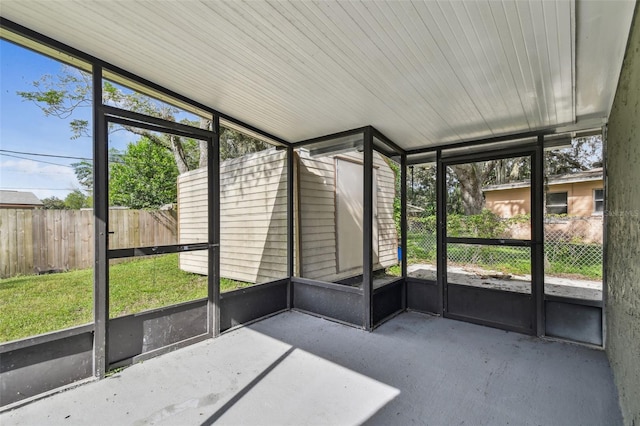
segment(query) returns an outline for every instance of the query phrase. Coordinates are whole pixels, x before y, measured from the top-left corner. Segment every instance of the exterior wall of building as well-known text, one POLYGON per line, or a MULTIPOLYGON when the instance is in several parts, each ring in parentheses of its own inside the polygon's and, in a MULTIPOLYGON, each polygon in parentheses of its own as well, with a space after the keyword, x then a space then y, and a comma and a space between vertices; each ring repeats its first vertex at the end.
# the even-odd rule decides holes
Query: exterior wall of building
POLYGON ((505 218, 510 218, 517 215, 530 213, 531 209, 530 187, 516 188, 499 190, 485 191, 485 207, 500 217, 505 218))
POLYGON ((640 64, 640 7, 636 6, 634 19, 617 90, 608 125, 607 156, 607 234, 605 278, 607 283, 606 310, 607 336, 606 349, 616 382, 625 425, 640 425, 640 169, 640 64))
POLYGON ((567 192, 568 214, 570 216, 588 217, 594 214, 594 189, 603 189, 603 183, 602 179, 597 181, 590 181, 573 183, 567 184, 549 185, 548 192, 567 192))
MULTIPOLYGON (((529 214, 531 210, 530 199, 530 187, 485 191, 486 208, 503 218, 509 218, 521 214, 529 214)), ((595 214, 594 209, 594 190, 603 188, 603 180, 561 184, 553 184, 548 186, 548 192, 554 193, 559 192, 567 192, 568 215, 573 216, 587 217, 595 214)))

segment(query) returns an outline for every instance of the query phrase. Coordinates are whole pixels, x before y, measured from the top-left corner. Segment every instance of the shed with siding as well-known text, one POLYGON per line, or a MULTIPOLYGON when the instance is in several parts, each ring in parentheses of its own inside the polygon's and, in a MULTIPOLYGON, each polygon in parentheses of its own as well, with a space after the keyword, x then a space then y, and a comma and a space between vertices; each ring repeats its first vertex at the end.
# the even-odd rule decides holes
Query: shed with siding
MULTIPOLYGON (((220 206, 221 238, 220 263, 221 277, 254 283, 259 283, 286 277, 287 221, 286 150, 270 149, 221 162, 220 172, 221 190, 220 206)), ((294 161, 297 235, 303 236, 296 246, 296 272, 304 277, 318 280, 333 281, 361 274, 361 265, 351 263, 350 268, 341 267, 341 258, 344 264, 346 254, 354 255, 352 250, 339 250, 347 242, 359 241, 361 260, 361 228, 340 229, 339 213, 338 168, 342 161, 362 166, 358 153, 313 158, 306 150, 299 150, 294 161)), ((397 233, 395 228, 393 204, 395 195, 394 172, 380 155, 374 154, 376 198, 374 197, 376 215, 375 226, 378 232, 374 247, 375 270, 397 264, 397 233)), ((207 169, 201 168, 178 176, 178 233, 180 243, 207 242, 207 169)), ((207 252, 180 253, 180 268, 186 271, 207 275, 207 252)), ((351 221, 362 220, 356 216, 351 221)))

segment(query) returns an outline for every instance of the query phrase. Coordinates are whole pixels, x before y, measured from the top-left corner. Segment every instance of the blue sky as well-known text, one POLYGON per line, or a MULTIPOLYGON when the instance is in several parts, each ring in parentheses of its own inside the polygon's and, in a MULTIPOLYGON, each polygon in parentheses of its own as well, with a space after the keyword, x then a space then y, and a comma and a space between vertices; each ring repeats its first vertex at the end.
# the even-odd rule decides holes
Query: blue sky
MULTIPOLYGON (((87 119, 91 123, 91 108, 82 108, 77 110, 71 118, 63 119, 52 116, 47 117, 34 103, 22 99, 16 92, 33 90, 32 82, 38 80, 44 74, 54 75, 60 72, 63 65, 59 62, 0 39, 0 151, 0 189, 21 190, 32 192, 41 199, 52 196, 64 199, 67 194, 80 186, 70 165, 80 160, 68 158, 60 158, 11 153, 5 151, 13 151, 73 157, 93 158, 91 137, 81 137, 74 140, 68 123, 75 118, 87 119)), ((125 132, 117 132, 110 143, 116 148, 121 149, 133 138, 125 132)))

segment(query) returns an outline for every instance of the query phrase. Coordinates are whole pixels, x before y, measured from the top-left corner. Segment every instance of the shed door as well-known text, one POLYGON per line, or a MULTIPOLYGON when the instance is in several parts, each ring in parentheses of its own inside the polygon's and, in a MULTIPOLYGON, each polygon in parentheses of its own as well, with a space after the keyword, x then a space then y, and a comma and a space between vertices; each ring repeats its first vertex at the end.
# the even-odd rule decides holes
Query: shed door
MULTIPOLYGON (((363 261, 363 165, 346 160, 336 159, 336 219, 338 272, 343 272, 358 269, 357 273, 362 273, 363 261)), ((378 263, 378 234, 377 211, 377 170, 373 169, 373 208, 374 212, 373 227, 373 261, 374 265, 378 263)))

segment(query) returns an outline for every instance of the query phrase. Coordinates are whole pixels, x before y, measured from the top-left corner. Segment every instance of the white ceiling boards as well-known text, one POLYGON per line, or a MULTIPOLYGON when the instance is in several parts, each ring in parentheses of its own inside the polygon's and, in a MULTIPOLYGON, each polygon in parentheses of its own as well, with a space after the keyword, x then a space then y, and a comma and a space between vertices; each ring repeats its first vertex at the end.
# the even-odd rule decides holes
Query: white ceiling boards
POLYGON ((598 126, 605 123, 613 101, 635 1, 393 1, 384 2, 298 1, 287 2, 253 1, 121 2, 4 0, 1 16, 80 50, 292 142, 371 124, 406 149, 549 128, 598 126))

